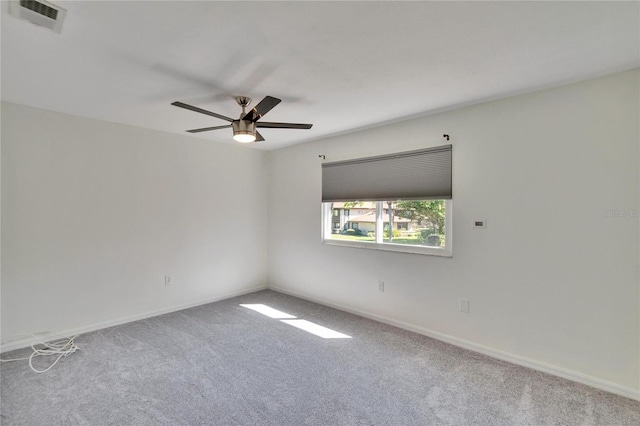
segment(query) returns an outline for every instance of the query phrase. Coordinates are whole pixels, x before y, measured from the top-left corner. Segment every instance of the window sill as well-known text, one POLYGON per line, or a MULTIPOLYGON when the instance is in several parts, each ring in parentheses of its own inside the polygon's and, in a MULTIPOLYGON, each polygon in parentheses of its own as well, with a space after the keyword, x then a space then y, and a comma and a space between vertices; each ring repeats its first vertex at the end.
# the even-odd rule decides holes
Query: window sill
POLYGON ((356 248, 360 248, 387 251, 434 256, 453 258, 452 252, 450 249, 420 246, 416 246, 396 244, 381 244, 373 242, 363 242, 343 240, 338 240, 324 239, 321 244, 356 248))

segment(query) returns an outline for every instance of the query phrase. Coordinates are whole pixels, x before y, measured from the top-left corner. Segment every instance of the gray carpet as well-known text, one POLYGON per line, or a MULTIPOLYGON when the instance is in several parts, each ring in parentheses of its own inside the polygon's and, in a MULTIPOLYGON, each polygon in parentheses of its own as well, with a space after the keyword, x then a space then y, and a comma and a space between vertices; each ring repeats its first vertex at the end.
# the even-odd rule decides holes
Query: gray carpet
MULTIPOLYGON (((50 372, 35 375, 25 362, 2 363, 0 417, 2 425, 84 424, 89 425, 360 425, 640 425, 640 402, 480 355, 429 338, 272 291, 263 291, 239 297, 83 335, 75 341, 82 349, 59 362, 50 372), (260 303, 352 336, 348 339, 324 339, 238 305, 242 303, 260 303)), ((3 354, 3 358, 29 354, 25 349, 3 354)))

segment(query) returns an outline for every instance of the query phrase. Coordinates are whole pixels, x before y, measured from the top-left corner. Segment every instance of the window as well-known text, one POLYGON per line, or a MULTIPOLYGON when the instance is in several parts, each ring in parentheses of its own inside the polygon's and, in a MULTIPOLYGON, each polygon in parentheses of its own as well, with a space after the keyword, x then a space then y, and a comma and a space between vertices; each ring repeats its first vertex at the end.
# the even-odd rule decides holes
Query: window
POLYGON ((322 238, 324 243, 396 251, 447 256, 452 256, 451 233, 452 186, 451 181, 451 145, 429 149, 323 164, 322 182, 323 210, 322 238), (337 219, 334 215, 336 210, 343 213, 337 219))

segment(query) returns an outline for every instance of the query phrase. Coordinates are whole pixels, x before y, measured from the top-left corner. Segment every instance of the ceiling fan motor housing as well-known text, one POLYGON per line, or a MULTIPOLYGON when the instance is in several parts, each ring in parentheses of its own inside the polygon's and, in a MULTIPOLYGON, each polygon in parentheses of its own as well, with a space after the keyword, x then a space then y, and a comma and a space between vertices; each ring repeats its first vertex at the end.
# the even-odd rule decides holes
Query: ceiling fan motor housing
POLYGON ((234 139, 236 135, 243 135, 252 136, 254 141, 256 134, 256 123, 248 120, 233 120, 232 124, 234 139))

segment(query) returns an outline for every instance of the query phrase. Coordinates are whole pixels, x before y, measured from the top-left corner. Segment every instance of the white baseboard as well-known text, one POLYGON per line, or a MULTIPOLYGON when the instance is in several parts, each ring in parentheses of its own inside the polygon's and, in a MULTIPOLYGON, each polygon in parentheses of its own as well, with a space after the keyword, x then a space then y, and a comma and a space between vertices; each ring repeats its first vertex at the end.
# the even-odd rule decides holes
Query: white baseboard
POLYGON ((540 371, 625 397, 640 401, 640 391, 630 388, 589 375, 542 362, 515 354, 489 347, 442 333, 418 326, 334 303, 276 286, 269 285, 268 289, 350 313, 430 337, 459 347, 483 354, 494 358, 540 371))
POLYGON ((72 329, 63 330, 44 334, 38 334, 38 340, 32 336, 22 339, 0 344, 0 353, 28 347, 41 341, 49 341, 86 333, 119 325, 131 322, 161 315, 223 300, 266 289, 266 286, 257 286, 244 290, 225 294, 207 299, 194 301, 183 304, 167 307, 134 315, 84 326, 72 329))

